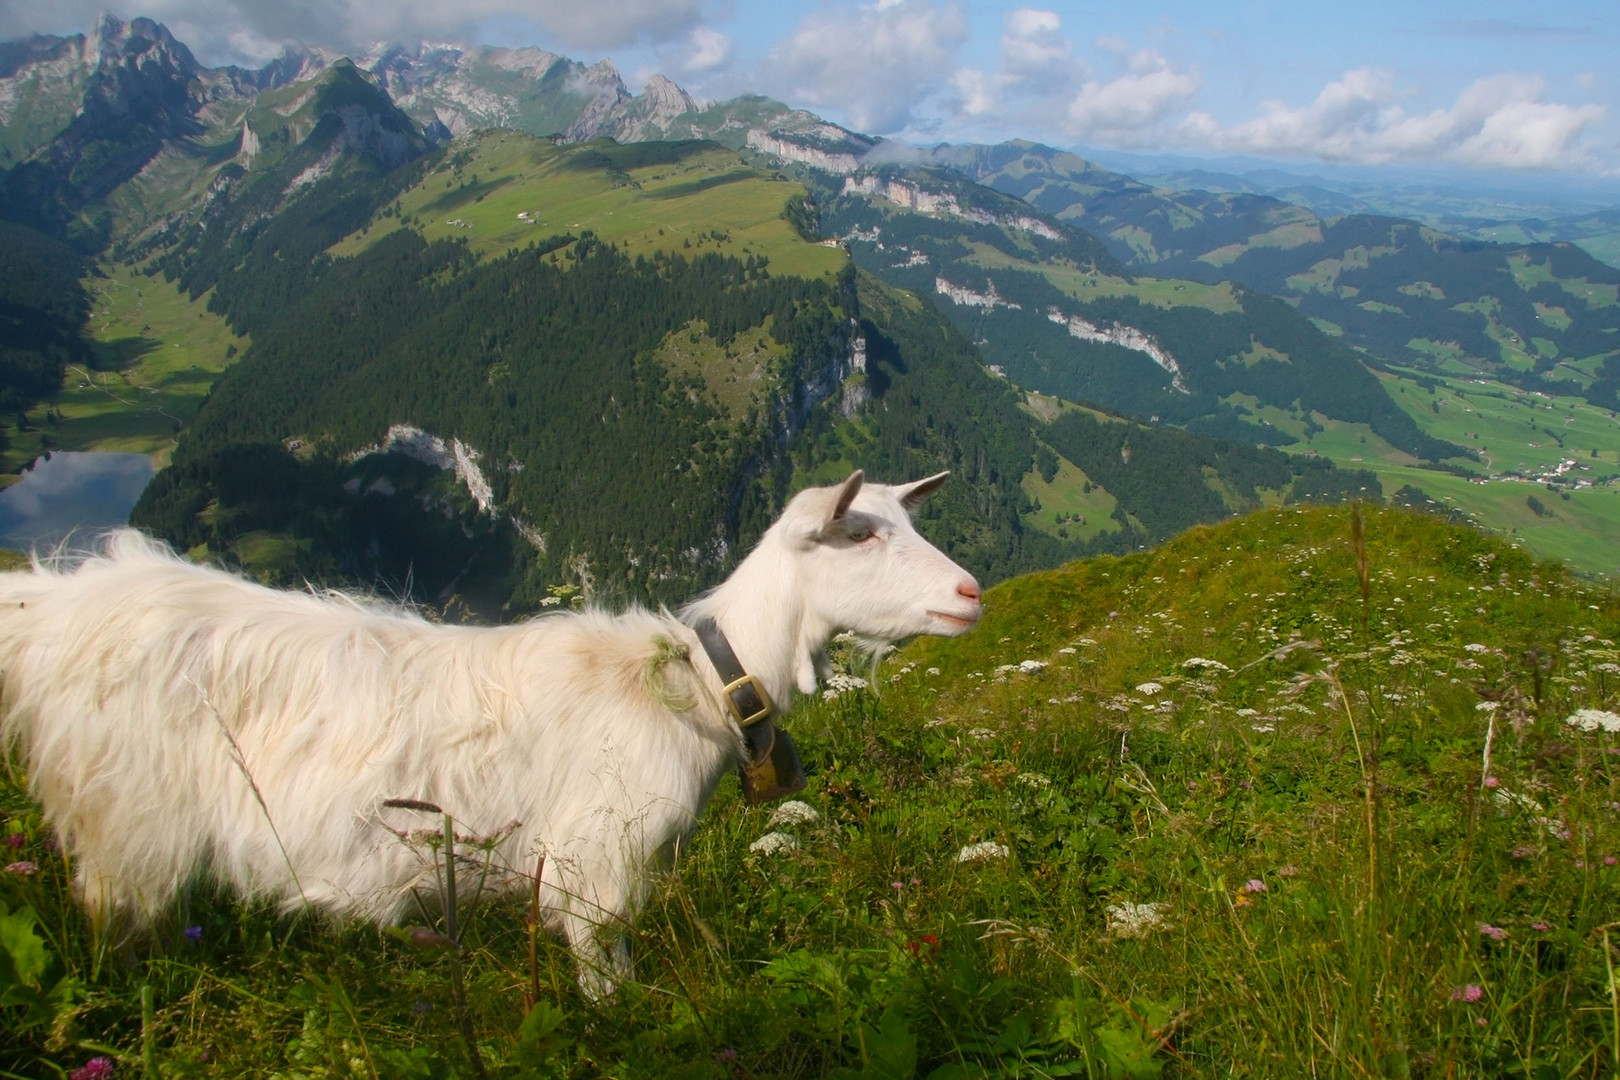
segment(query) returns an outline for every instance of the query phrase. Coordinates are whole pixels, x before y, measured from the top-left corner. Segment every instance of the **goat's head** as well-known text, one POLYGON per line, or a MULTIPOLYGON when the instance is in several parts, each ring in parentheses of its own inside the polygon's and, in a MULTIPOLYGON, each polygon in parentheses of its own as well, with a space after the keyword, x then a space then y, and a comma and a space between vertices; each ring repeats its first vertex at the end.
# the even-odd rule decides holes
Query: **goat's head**
POLYGON ((797 551, 801 594, 810 611, 827 627, 890 641, 919 634, 958 635, 974 626, 982 611, 980 587, 974 578, 917 533, 910 520, 910 511, 944 482, 948 472, 900 486, 865 483, 862 471, 856 471, 841 485, 804 491, 793 499, 782 519, 786 542, 797 551))

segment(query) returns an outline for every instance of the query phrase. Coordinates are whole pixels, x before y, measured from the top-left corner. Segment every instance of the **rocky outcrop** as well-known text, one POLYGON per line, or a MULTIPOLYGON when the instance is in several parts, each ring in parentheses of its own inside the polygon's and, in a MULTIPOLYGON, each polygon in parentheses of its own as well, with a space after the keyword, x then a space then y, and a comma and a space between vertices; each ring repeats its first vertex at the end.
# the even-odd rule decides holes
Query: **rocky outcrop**
POLYGON ((993 282, 989 282, 986 293, 980 293, 964 287, 953 285, 942 277, 936 277, 935 285, 936 293, 943 295, 959 306, 975 306, 989 308, 1000 306, 1015 310, 1021 310, 1020 304, 1003 299, 997 294, 993 282))
POLYGON ((663 75, 655 75, 645 86, 642 93, 625 104, 610 134, 619 142, 651 141, 666 138, 679 117, 697 111, 697 103, 682 89, 663 75))
POLYGON ((747 132, 745 144, 748 148, 772 155, 784 161, 804 164, 821 171, 839 175, 847 175, 854 172, 859 166, 859 158, 853 153, 827 150, 776 134, 768 133, 759 129, 751 129, 747 132))
POLYGON ((1017 229, 1054 241, 1063 241, 1064 235, 1051 225, 1031 215, 1017 212, 995 213, 981 207, 963 206, 955 194, 947 191, 930 191, 909 180, 870 173, 862 176, 847 176, 842 189, 844 194, 859 194, 884 198, 898 205, 929 215, 955 217, 976 223, 1017 229))
POLYGON ((1050 321, 1066 327, 1072 336, 1082 340, 1110 343, 1145 354, 1163 369, 1172 375, 1172 387, 1184 394, 1189 394, 1179 363, 1150 336, 1137 328, 1117 324, 1104 327, 1077 316, 1067 316, 1055 307, 1047 311, 1050 321))
POLYGON ((624 85, 616 69, 609 61, 603 60, 585 70, 570 87, 573 92, 588 95, 588 101, 577 118, 564 134, 567 141, 582 141, 608 134, 616 127, 632 97, 624 85))

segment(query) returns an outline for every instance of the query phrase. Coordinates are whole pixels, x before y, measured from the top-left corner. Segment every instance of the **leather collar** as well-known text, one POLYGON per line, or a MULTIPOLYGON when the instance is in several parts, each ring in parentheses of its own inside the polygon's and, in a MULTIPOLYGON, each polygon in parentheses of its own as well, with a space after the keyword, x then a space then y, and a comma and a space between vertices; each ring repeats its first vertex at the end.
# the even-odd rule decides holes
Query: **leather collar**
POLYGON ((807 781, 793 741, 787 732, 778 730, 773 721, 777 709, 760 680, 745 671, 726 637, 712 618, 703 618, 692 627, 723 684, 722 698, 743 736, 746 751, 738 769, 744 794, 749 803, 757 804, 802 790, 807 781))

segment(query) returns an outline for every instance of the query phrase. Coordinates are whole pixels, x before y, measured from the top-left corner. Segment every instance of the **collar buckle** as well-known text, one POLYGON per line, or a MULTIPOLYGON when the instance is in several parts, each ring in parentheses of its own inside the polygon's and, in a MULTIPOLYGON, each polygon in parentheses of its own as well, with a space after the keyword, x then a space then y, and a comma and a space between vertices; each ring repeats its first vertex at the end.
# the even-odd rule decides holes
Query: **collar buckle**
POLYGON ((775 711, 769 695, 757 676, 746 673, 726 684, 722 691, 723 697, 739 727, 746 728, 769 719, 775 711))

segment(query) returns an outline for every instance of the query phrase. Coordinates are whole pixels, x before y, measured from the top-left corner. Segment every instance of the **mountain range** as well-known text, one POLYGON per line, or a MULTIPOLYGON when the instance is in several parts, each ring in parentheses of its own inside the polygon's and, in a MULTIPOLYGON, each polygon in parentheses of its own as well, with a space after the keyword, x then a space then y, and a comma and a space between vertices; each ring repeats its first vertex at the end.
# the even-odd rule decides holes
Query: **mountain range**
POLYGON ((1406 502, 1446 501, 1499 527, 1557 528, 1578 563, 1620 529, 1605 501, 1620 463, 1606 420, 1620 404, 1620 273, 1571 244, 1467 242, 1412 220, 1357 213, 1333 217, 1268 194, 1153 186, 1037 143, 911 149, 864 136, 762 96, 702 105, 661 75, 632 95, 608 62, 588 66, 538 49, 387 46, 359 58, 295 51, 260 69, 205 68, 157 22, 104 17, 89 34, 0 45, 0 224, 14 237, 0 303, 15 329, 0 345, 13 461, 47 445, 109 445, 87 402, 112 379, 153 396, 154 449, 185 428, 136 518, 181 545, 223 553, 265 574, 385 578, 433 597, 478 592, 492 605, 540 606, 559 580, 592 578, 636 596, 671 596, 709 581, 796 484, 863 463, 895 473, 952 467, 965 483, 933 512, 960 556, 989 578, 1092 550, 1122 550, 1267 501, 1402 491, 1406 502), (115 307, 173 288, 188 320, 122 329, 115 307), (1564 500, 1545 514, 1503 496, 1499 482, 1551 484, 1564 500), (1524 423, 1553 437, 1509 458, 1498 435, 1524 423), (158 362, 170 344, 196 357, 184 376, 158 362), (104 374, 53 393, 69 364, 104 374), (1557 432, 1534 416, 1538 401, 1566 414, 1557 432), (33 282, 68 282, 49 304, 33 282))

